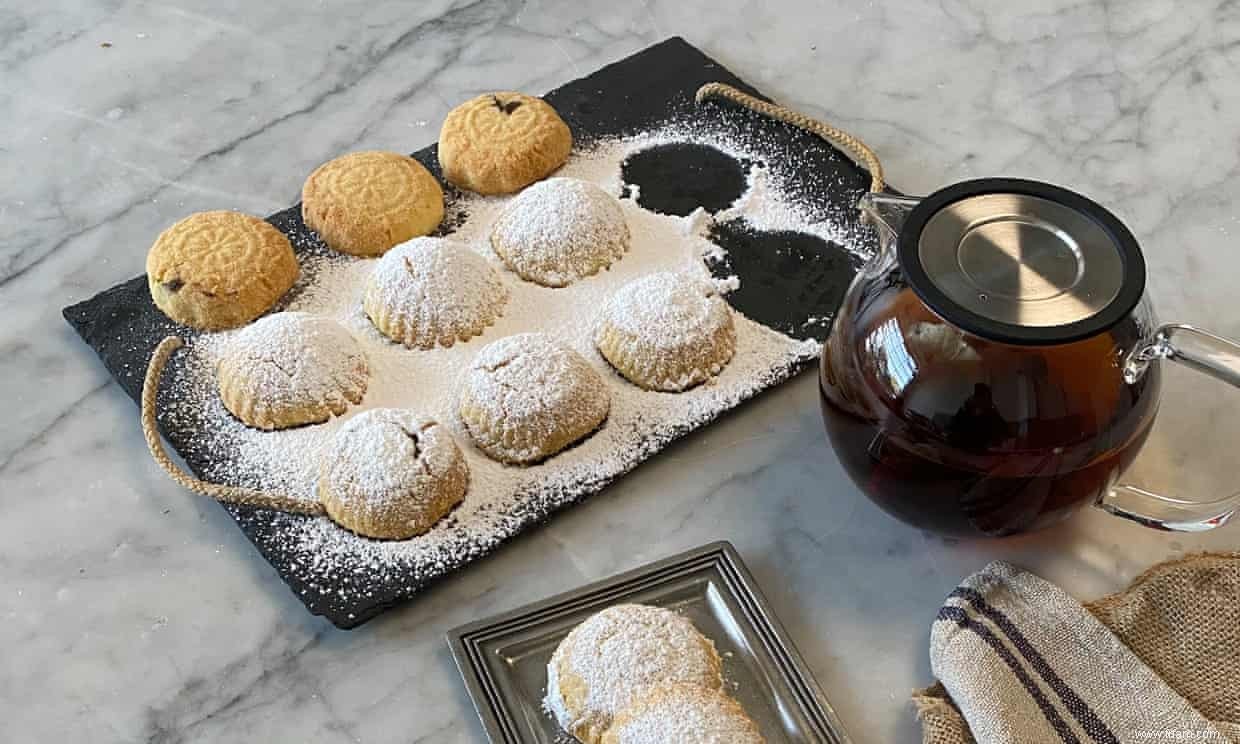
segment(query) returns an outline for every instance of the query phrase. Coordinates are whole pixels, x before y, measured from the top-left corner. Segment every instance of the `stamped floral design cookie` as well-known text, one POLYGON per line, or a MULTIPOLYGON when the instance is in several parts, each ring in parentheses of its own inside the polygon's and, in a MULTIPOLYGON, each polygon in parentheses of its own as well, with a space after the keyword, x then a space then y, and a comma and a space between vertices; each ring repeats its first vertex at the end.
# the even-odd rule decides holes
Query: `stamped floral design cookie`
POLYGON ((206 330, 219 330, 243 325, 270 309, 294 284, 299 274, 298 264, 288 239, 277 229, 262 219, 234 211, 213 211, 192 214, 176 223, 160 234, 148 253, 146 265, 149 290, 154 303, 172 320, 191 327, 206 330))
POLYGON ((447 116, 440 132, 438 155, 446 179, 457 186, 483 194, 505 194, 515 192, 551 173, 565 162, 572 148, 572 133, 553 107, 541 99, 514 92, 504 91, 479 96, 456 107, 447 116))
POLYGON ((302 214, 306 226, 318 233, 333 250, 360 256, 379 256, 399 243, 431 232, 443 221, 444 201, 442 188, 431 173, 415 159, 397 153, 378 151, 364 151, 344 155, 321 165, 307 179, 302 190, 302 214))

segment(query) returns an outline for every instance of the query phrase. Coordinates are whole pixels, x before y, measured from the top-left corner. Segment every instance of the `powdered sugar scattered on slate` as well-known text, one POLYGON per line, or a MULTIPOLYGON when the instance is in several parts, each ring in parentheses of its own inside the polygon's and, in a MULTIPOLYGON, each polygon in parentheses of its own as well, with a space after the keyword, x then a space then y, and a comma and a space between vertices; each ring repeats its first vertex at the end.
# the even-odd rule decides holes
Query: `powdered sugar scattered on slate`
MULTIPOLYGON (((371 367, 370 386, 361 405, 324 424, 276 432, 250 430, 225 412, 215 389, 214 370, 222 346, 236 331, 197 337, 168 371, 162 400, 165 429, 195 434, 176 443, 179 448, 210 452, 204 476, 214 481, 259 487, 313 500, 320 453, 343 422, 362 410, 378 407, 407 407, 450 428, 468 461, 472 482, 463 504, 428 533, 406 541, 374 541, 353 535, 325 519, 282 514, 253 520, 260 549, 295 556, 292 581, 337 607, 371 614, 367 599, 385 585, 384 598, 398 585, 407 597, 429 581, 482 556, 552 512, 598 490, 686 432, 702 426, 757 393, 785 379, 819 353, 817 342, 796 340, 736 315, 737 353, 716 379, 678 395, 643 391, 617 375, 597 353, 592 342, 595 314, 621 285, 659 270, 710 278, 701 258, 716 249, 705 238, 711 219, 702 213, 680 218, 645 212, 630 197, 619 202, 631 233, 630 250, 607 269, 564 288, 550 289, 522 280, 504 267, 488 245, 491 226, 510 197, 463 196, 448 209, 459 225, 452 237, 467 244, 500 272, 511 291, 502 316, 480 336, 447 348, 412 351, 381 337, 361 311, 361 295, 375 260, 341 256, 317 248, 301 253, 303 277, 286 308, 332 317, 349 327, 362 346, 371 367), (611 395, 611 411, 605 426, 580 444, 534 467, 502 466, 475 449, 456 414, 457 386, 479 349, 497 339, 527 330, 545 333, 583 355, 603 377, 611 395)), ((576 152, 558 174, 590 181, 617 197, 621 192, 619 164, 626 154, 658 142, 689 141, 717 135, 673 127, 656 133, 598 143, 586 152, 576 152)), ((750 179, 765 192, 745 195, 730 211, 769 220, 780 195, 778 184, 750 179)), ((833 216, 800 214, 791 206, 778 219, 801 219, 798 229, 834 236, 833 216)), ((760 142, 746 146, 714 138, 710 143, 738 157, 753 158, 760 142)), ((293 234, 293 242, 314 245, 312 234, 293 234)), ((723 291, 735 284, 735 278, 715 283, 723 291)))

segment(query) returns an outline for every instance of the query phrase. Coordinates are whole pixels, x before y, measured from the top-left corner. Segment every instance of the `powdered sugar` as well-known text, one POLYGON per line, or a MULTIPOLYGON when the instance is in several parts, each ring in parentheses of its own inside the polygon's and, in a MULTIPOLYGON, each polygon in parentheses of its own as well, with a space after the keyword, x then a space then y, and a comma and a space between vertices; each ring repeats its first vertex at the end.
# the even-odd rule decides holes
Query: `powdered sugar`
POLYGON ((224 351, 220 369, 220 382, 227 385, 229 406, 240 415, 269 429, 276 422, 315 420, 360 399, 367 386, 368 367, 360 346, 340 324, 331 319, 302 312, 281 312, 266 316, 232 334, 224 351))
POLYGON ((747 716, 739 704, 721 692, 694 685, 678 684, 659 688, 650 692, 614 726, 611 732, 617 744, 667 744, 671 742, 692 742, 696 744, 762 744, 764 740, 753 721, 747 716))
POLYGON ((576 733, 586 730, 599 734, 609 726, 614 716, 654 685, 690 683, 716 689, 722 685, 720 661, 712 642, 702 636, 689 620, 669 610, 641 605, 623 604, 610 607, 594 615, 575 628, 561 643, 550 660, 548 674, 557 676, 554 689, 549 689, 548 709, 565 716, 558 721, 565 730, 576 733), (570 674, 585 687, 581 710, 569 710, 562 699, 556 700, 549 695, 560 695, 566 674, 570 674))
MULTIPOLYGON (((736 353, 713 380, 678 395, 644 391, 619 377, 594 349, 595 313, 627 282, 665 270, 709 280, 702 258, 715 248, 705 237, 711 218, 703 214, 681 218, 647 212, 628 197, 617 202, 630 232, 630 250, 604 271, 560 289, 538 286, 507 271, 488 244, 493 222, 512 198, 465 195, 448 208, 460 224, 453 235, 499 272, 511 292, 503 313, 482 335, 446 348, 410 350, 379 335, 361 309, 362 293, 376 260, 342 256, 319 249, 313 234, 293 232, 292 241, 312 248, 301 253, 304 278, 290 298, 288 308, 336 319, 356 336, 371 366, 370 386, 360 406, 325 424, 271 433, 249 429, 228 414, 218 400, 213 373, 223 347, 238 331, 197 336, 168 373, 162 418, 181 452, 205 452, 204 478, 262 488, 312 500, 321 455, 340 426, 360 409, 402 407, 436 420, 453 433, 468 462, 472 479, 463 504, 427 533, 406 541, 371 541, 349 533, 327 519, 265 514, 256 523, 255 539, 264 551, 280 554, 299 586, 340 608, 366 610, 373 596, 391 597, 395 586, 407 597, 430 580, 479 557, 553 511, 603 487, 688 430, 697 428, 787 376, 819 352, 817 342, 795 340, 735 314, 736 353), (602 378, 610 399, 610 413, 603 427, 578 445, 528 469, 501 465, 475 448, 456 413, 459 387, 480 349, 496 339, 530 330, 543 333, 581 354, 602 378)), ((587 180, 614 196, 621 194, 619 164, 626 154, 655 143, 716 136, 674 128, 632 138, 601 142, 572 156, 559 175, 587 180)), ((804 229, 830 231, 830 215, 804 221, 804 229)), ((716 138, 713 144, 742 158, 754 153, 716 138)))
POLYGON ((429 495, 420 493, 420 480, 425 476, 442 475, 450 469, 457 456, 450 439, 437 435, 438 425, 406 410, 382 408, 369 410, 351 419, 334 436, 324 475, 340 502, 380 511, 391 500, 429 501, 429 495))
POLYGON ((494 341, 479 352, 462 384, 460 414, 475 443, 486 452, 504 461, 525 463, 543 459, 595 429, 606 417, 609 407, 609 392, 597 371, 576 352, 539 333, 519 333, 494 341))
POLYGON ((660 354, 675 353, 683 346, 703 337, 708 338, 730 323, 728 306, 718 296, 712 284, 700 279, 669 272, 656 272, 633 281, 619 289, 605 308, 603 315, 608 322, 617 329, 640 338, 645 346, 660 354))
POLYGON ((509 267, 522 277, 546 286, 561 287, 598 272, 620 258, 628 247, 629 234, 624 215, 613 197, 593 183, 575 178, 555 177, 533 184, 512 199, 496 220, 491 236, 491 244, 509 267))
POLYGON ((451 346, 459 339, 466 339, 478 334, 501 314, 508 297, 508 289, 489 263, 466 245, 444 238, 423 237, 414 239, 395 247, 378 260, 370 276, 363 301, 365 312, 380 329, 393 340, 411 346, 429 348, 435 345, 451 346))

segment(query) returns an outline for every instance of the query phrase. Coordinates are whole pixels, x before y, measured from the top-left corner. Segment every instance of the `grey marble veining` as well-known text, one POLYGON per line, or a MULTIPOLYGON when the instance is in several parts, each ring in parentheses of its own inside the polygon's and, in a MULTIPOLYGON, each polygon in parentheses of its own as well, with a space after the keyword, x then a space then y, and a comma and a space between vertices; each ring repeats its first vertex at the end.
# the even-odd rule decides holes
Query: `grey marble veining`
MULTIPOLYGON (((432 142, 449 107, 487 89, 545 90, 675 33, 684 36, 780 101, 847 127, 879 150, 893 183, 914 194, 966 177, 1003 174, 1052 180, 1092 195, 1121 213, 1145 246, 1154 297, 1163 314, 1240 337, 1236 292, 1240 204, 1240 7, 1232 3, 1105 2, 742 2, 735 0, 504 2, 142 2, 77 0, 0 6, 0 389, 7 421, 0 429, 0 716, 6 741, 135 741, 480 742, 483 738, 441 637, 452 626, 717 538, 736 543, 858 742, 916 742, 908 692, 929 681, 925 639, 938 603, 960 577, 999 557, 1016 560, 1085 598, 1117 589, 1152 561, 1189 550, 1240 547, 1240 526, 1194 537, 1159 534, 1092 512, 1038 535, 997 542, 945 541, 901 525, 880 513, 847 482, 823 439, 813 376, 803 376, 675 446, 609 490, 401 608, 351 633, 309 616, 217 507, 167 482, 145 453, 134 408, 60 318, 59 308, 140 272, 149 242, 163 227, 192 210, 232 207, 265 214, 294 201, 305 173, 328 157, 358 146, 410 151, 432 142)), ((1235 487, 1240 394, 1174 372, 1163 417, 1138 467, 1143 477, 1206 493, 1235 487)))

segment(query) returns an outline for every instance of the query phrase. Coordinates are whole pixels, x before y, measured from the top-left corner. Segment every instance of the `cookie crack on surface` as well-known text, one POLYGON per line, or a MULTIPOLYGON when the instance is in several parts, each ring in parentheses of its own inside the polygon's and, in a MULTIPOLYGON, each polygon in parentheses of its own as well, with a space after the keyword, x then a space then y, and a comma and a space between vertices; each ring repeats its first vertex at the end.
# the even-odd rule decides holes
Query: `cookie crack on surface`
MULTIPOLYGON (((412 430, 403 424, 397 423, 396 425, 412 443, 413 447, 412 457, 416 460, 421 457, 420 436, 419 438, 420 430, 412 430)), ((424 471, 425 469, 425 464, 423 461, 424 471)))

